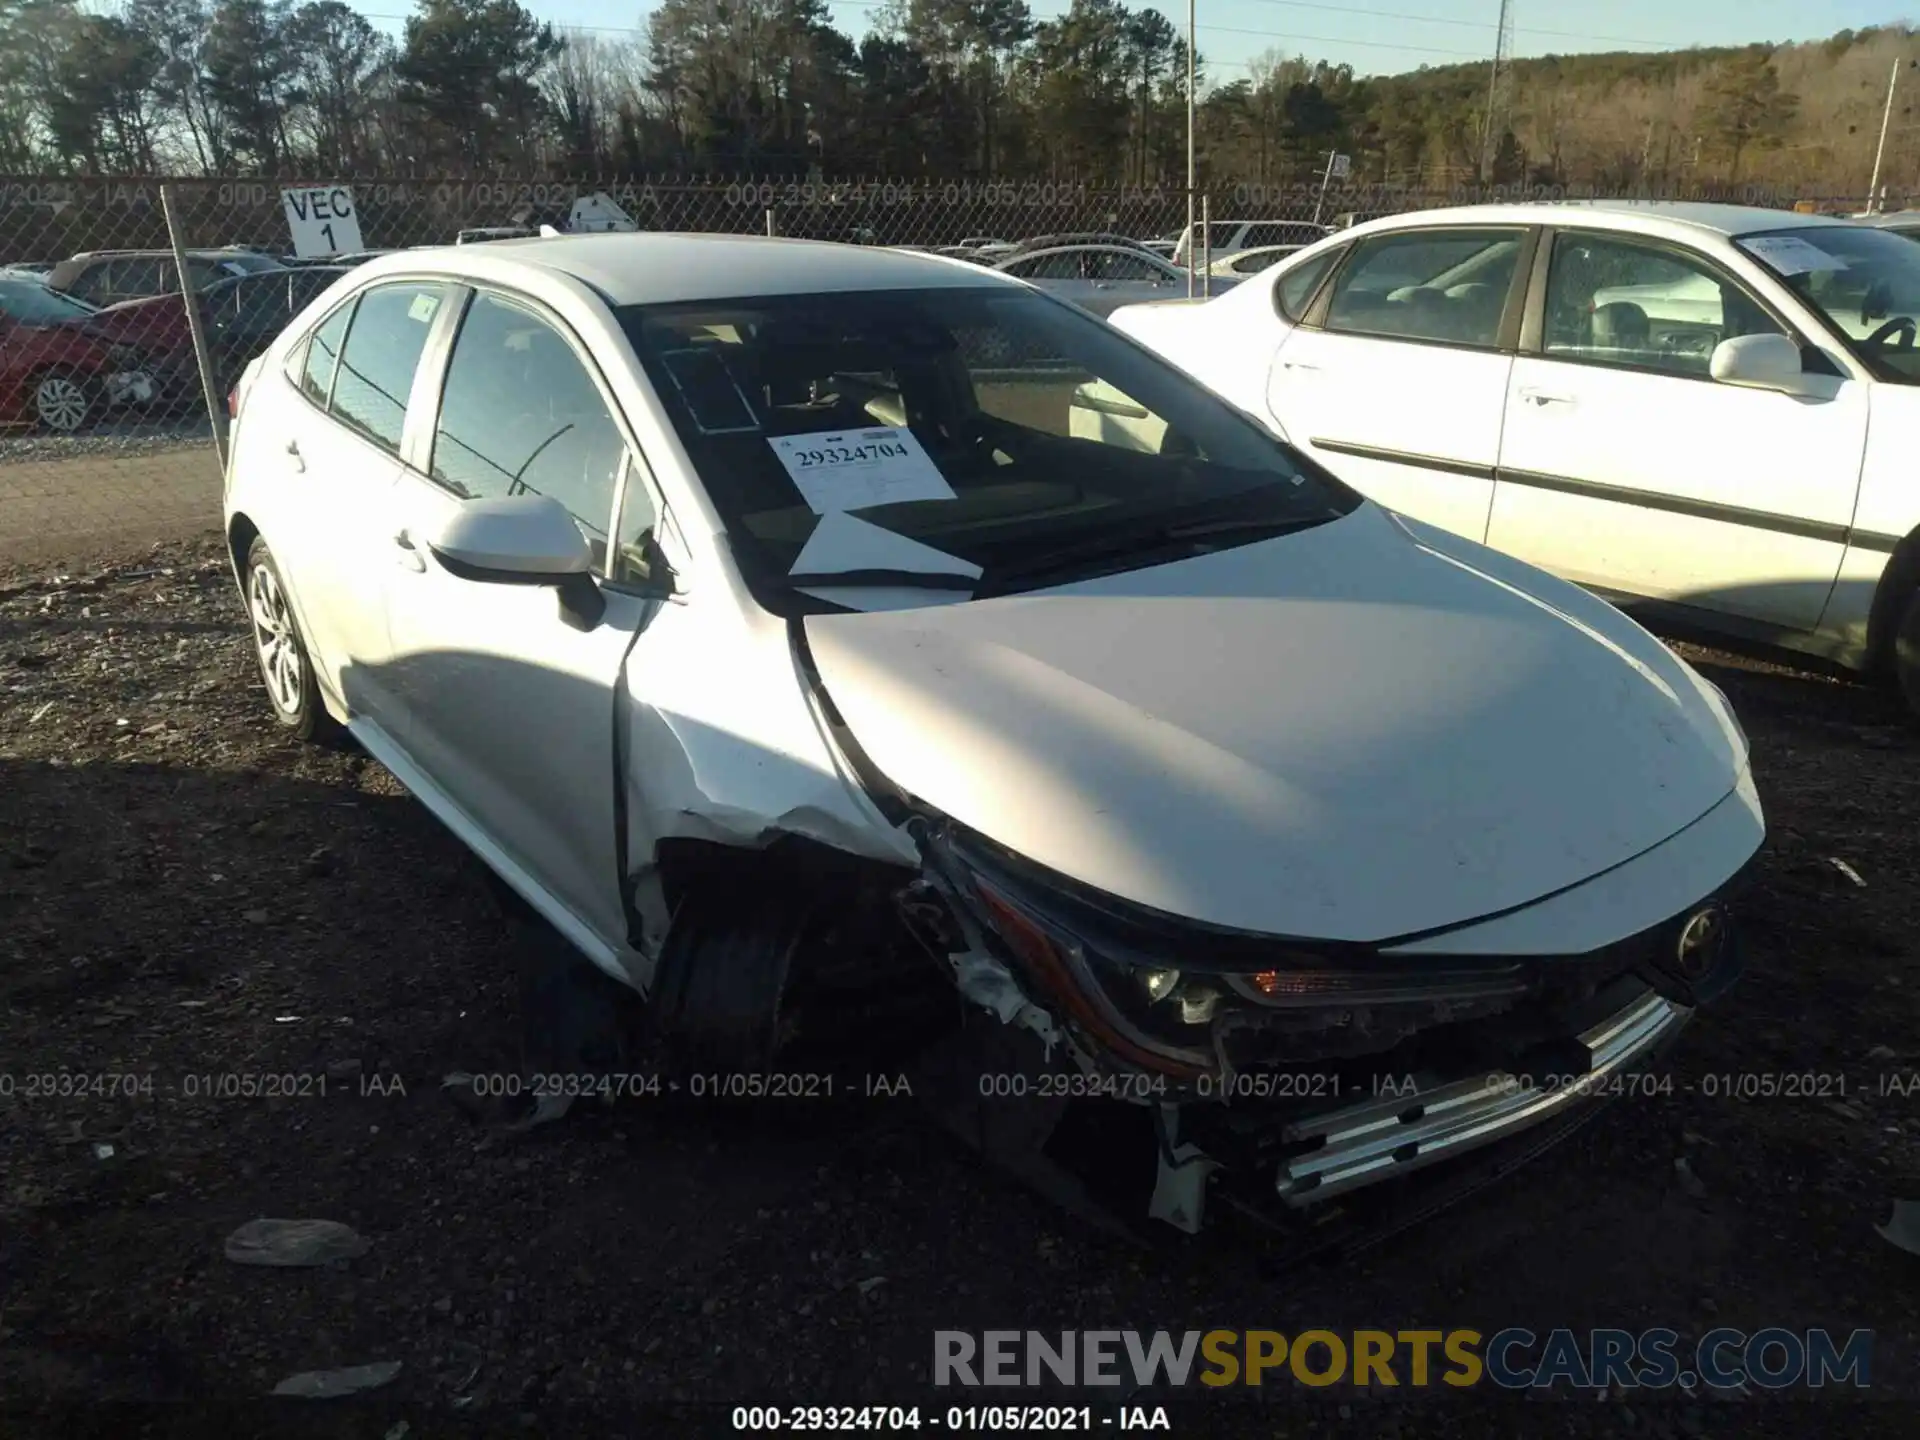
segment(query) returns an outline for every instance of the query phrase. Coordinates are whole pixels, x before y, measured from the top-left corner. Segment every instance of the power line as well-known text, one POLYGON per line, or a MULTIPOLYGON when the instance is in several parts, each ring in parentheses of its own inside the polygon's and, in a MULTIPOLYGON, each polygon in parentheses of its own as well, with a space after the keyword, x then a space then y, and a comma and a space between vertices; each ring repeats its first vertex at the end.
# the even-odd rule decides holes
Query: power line
MULTIPOLYGON (((1419 23, 1450 26, 1484 31, 1488 26, 1486 22, 1466 20, 1450 17, 1424 16, 1410 13, 1322 3, 1311 3, 1307 0, 1250 0, 1255 3, 1280 7, 1419 23)), ((1558 30, 1527 26, 1516 26, 1516 33, 1612 43, 1641 44, 1663 48, 1675 48, 1671 42, 1641 37, 1627 37, 1558 30)))
MULTIPOLYGON (((1203 32, 1250 37, 1284 43, 1363 48, 1437 55, 1475 61, 1487 59, 1485 51, 1401 42, 1372 41, 1346 37, 1284 34, 1238 27, 1204 24, 1196 27, 1203 32)), ((1254 3, 1379 19, 1436 24, 1480 30, 1490 28, 1480 22, 1329 4, 1309 3, 1305 0, 1250 0, 1254 3)), ((1517 33, 1612 43, 1644 45, 1659 48, 1672 48, 1668 42, 1518 26, 1517 33)), ((644 27, 558 22, 549 22, 566 31, 644 37, 647 33, 644 27)), ((886 0, 833 0, 846 8, 872 11, 886 8, 886 0)), ((367 20, 403 24, 414 17, 397 14, 360 11, 367 20)), ((1251 68, 1254 62, 1214 60, 1213 64, 1251 68)), ((1038 18, 1059 19, 1059 13, 1038 18)))

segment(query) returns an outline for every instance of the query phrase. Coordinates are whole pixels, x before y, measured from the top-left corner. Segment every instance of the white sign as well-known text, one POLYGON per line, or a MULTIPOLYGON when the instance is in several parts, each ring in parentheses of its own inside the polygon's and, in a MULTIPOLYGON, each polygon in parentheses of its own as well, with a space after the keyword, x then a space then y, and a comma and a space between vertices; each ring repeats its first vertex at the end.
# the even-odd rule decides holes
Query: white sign
POLYGON ((1336 153, 1332 155, 1330 173, 1333 178, 1346 178, 1350 175, 1351 165, 1351 155, 1336 153))
POLYGON ((1745 237, 1738 242, 1742 247, 1783 276, 1847 268, 1845 262, 1798 236, 1786 235, 1745 237))
POLYGON ((292 237, 295 255, 300 258, 321 258, 364 249, 352 190, 346 187, 328 186, 282 189, 282 200, 292 237))
POLYGON ((957 499, 956 494, 910 431, 897 426, 768 438, 768 442, 809 507, 819 515, 913 501, 957 499))
POLYGON ((602 191, 575 200, 567 227, 571 233, 633 232, 639 229, 638 224, 617 204, 602 191))
POLYGON ((798 555, 789 573, 821 575, 864 569, 894 569, 939 575, 954 574, 969 578, 980 578, 982 566, 842 512, 824 514, 798 555))

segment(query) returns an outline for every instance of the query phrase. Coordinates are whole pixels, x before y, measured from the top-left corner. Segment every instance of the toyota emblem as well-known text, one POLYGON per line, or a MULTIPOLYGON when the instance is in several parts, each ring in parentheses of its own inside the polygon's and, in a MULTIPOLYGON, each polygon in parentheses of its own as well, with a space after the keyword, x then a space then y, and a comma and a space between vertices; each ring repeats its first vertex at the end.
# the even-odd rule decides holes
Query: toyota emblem
POLYGON ((1711 971, 1721 956, 1726 929, 1724 912, 1717 906, 1703 909, 1692 916, 1683 928, 1676 945, 1676 961, 1681 971, 1690 979, 1699 979, 1711 971))

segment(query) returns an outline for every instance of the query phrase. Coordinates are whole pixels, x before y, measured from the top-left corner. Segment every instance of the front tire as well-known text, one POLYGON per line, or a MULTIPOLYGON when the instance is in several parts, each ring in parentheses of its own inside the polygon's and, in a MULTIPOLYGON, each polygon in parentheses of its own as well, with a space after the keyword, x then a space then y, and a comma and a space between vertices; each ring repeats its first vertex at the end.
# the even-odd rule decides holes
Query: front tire
POLYGON ((75 369, 60 367, 43 372, 34 382, 32 397, 35 418, 43 429, 56 434, 73 434, 82 430, 103 409, 103 393, 97 378, 75 369))
POLYGON ((1909 597, 1893 639, 1893 667, 1895 680, 1911 715, 1920 721, 1920 588, 1909 597))
POLYGON ((265 539, 256 536, 249 549, 246 562, 245 598, 260 674, 277 722, 304 741, 331 740, 338 729, 320 697, 315 670, 287 597, 286 588, 265 539))

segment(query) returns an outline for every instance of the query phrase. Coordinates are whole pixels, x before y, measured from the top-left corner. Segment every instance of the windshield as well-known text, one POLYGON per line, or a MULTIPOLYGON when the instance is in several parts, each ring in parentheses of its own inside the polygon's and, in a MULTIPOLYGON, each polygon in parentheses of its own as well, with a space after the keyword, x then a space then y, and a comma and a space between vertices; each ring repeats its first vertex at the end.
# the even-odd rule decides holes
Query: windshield
POLYGON ((1920 315, 1920 245, 1890 230, 1835 224, 1738 237, 1738 246, 1777 276, 1827 321, 1878 378, 1904 384, 1920 384, 1920 344, 1915 341, 1920 315))
POLYGON ((35 325, 71 322, 96 312, 93 307, 51 290, 39 281, 0 277, 0 313, 20 323, 35 325))
POLYGON ((795 576, 845 572, 982 576, 982 591, 1064 583, 1067 559, 1097 553, 1104 574, 1197 554, 1199 528, 1211 549, 1330 520, 1358 506, 1359 497, 1200 386, 1093 318, 1039 293, 999 286, 809 295, 625 309, 622 320, 729 535, 738 564, 764 604, 792 613, 795 576))

